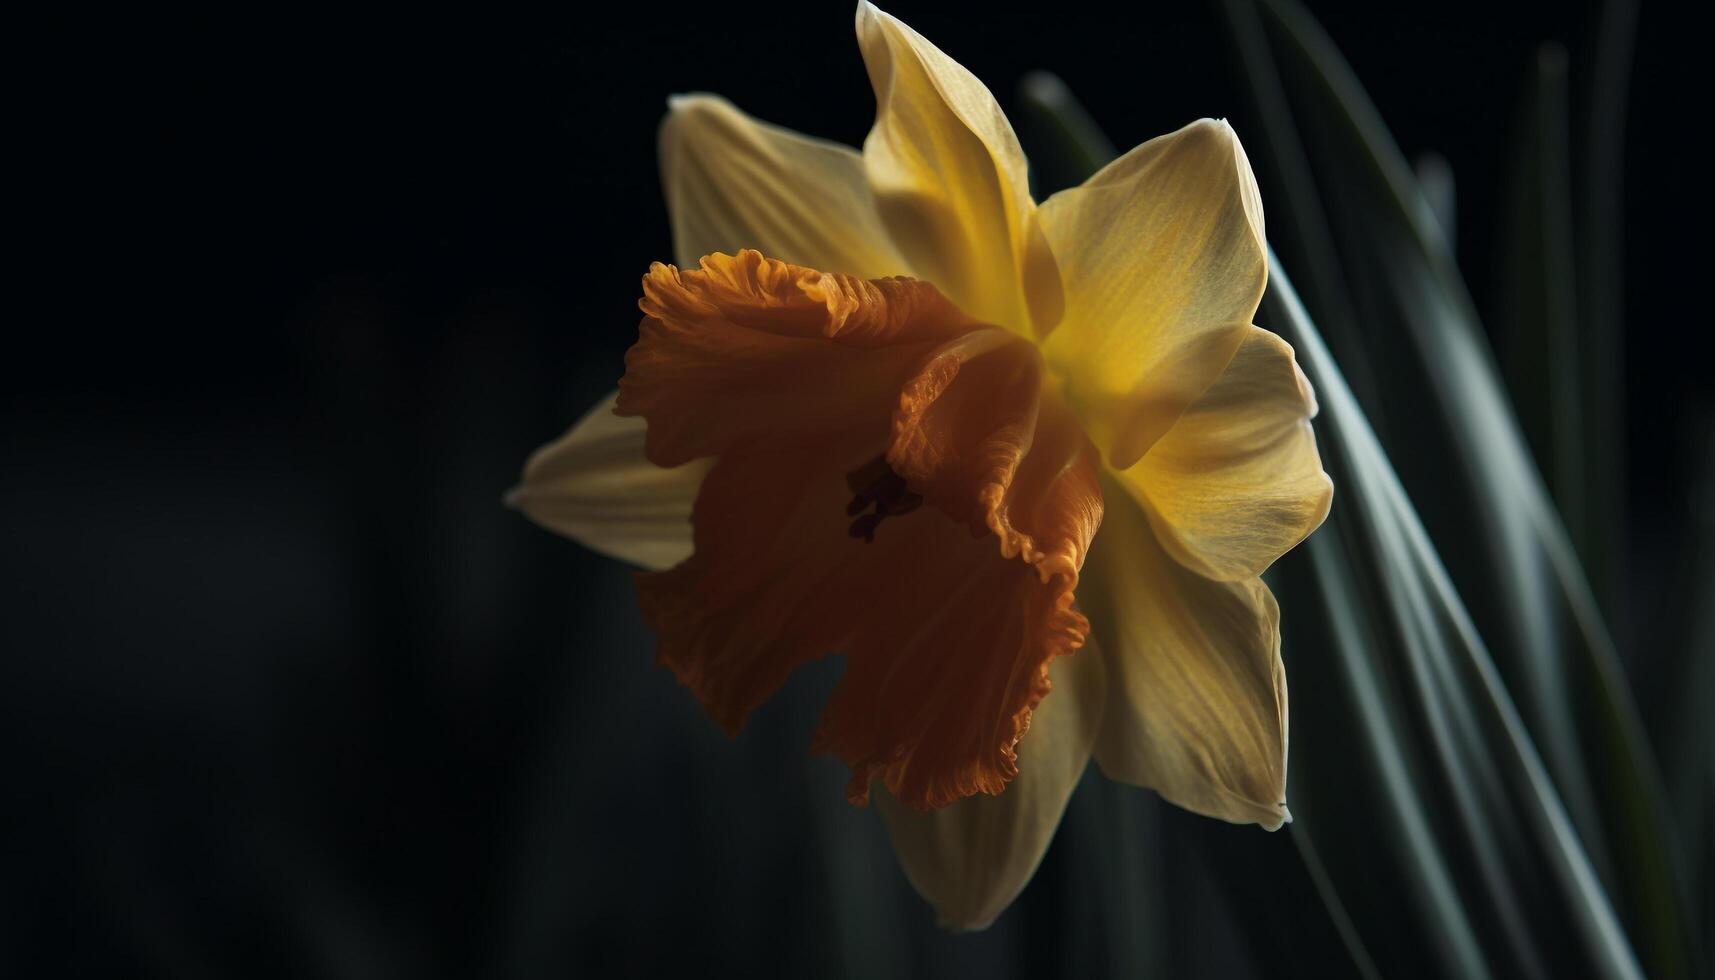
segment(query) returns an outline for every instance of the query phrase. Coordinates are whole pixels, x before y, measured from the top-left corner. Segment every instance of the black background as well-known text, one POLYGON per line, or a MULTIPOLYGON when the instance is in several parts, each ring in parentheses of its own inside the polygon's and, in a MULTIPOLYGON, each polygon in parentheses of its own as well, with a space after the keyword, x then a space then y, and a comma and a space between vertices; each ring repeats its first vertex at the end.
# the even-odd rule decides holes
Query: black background
MULTIPOLYGON (((858 892, 900 939, 864 961, 941 974, 1069 971, 1054 945, 1077 941, 1075 871, 1061 841, 1017 909, 979 938, 941 936, 892 864, 874 816, 838 801, 839 765, 802 755, 829 670, 811 671, 729 744, 650 657, 624 568, 541 531, 499 504, 525 456, 612 387, 636 325, 637 277, 671 250, 654 160, 654 132, 670 92, 715 90, 762 119, 860 145, 874 107, 845 4, 752 3, 503 12, 252 12, 70 22, 24 32, 11 156, 24 217, 4 372, 5 661, 0 668, 0 727, 7 764, 0 954, 39 974, 178 976, 534 976, 648 974, 691 964, 707 972, 814 975, 853 961, 840 904, 858 892)), ((1642 8, 1625 144, 1626 403, 1632 581, 1619 638, 1640 687, 1649 687, 1648 628, 1680 562, 1692 444, 1712 417, 1707 355, 1706 13, 1661 3, 1642 8)), ((1507 284, 1492 273, 1509 134, 1539 41, 1564 42, 1578 81, 1593 45, 1593 4, 1312 4, 1408 154, 1443 153, 1459 181, 1459 255, 1481 310, 1494 310, 1507 284)), ((1245 138, 1247 105, 1213 4, 1025 7, 900 2, 889 8, 988 82, 1006 106, 1025 70, 1059 72, 1122 148, 1201 116, 1231 116, 1245 138)), ((1257 964, 1189 898, 1174 973, 1257 964)), ((1255 849, 1277 839, 1160 810, 1157 828, 1255 849)))

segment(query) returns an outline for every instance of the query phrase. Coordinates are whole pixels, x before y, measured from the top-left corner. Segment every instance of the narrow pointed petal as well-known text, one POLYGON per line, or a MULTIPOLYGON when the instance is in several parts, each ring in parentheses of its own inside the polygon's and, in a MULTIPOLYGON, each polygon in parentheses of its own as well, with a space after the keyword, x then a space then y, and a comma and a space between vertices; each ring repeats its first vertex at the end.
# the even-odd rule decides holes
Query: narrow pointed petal
POLYGON ((1026 160, 1011 125, 988 89, 972 74, 902 22, 864 1, 857 8, 857 35, 877 99, 877 118, 864 146, 864 160, 883 220, 915 275, 931 281, 975 318, 1031 336, 1045 334, 1060 317, 1061 301, 1058 276, 1029 192, 1026 160))
POLYGON ((700 461, 670 468, 653 465, 644 456, 645 428, 642 420, 614 415, 617 392, 598 403, 564 435, 534 452, 525 465, 521 484, 507 494, 507 503, 523 511, 533 522, 607 555, 651 569, 668 568, 689 556, 692 548, 691 508, 709 464, 700 461))
POLYGON ((702 255, 752 248, 784 261, 866 279, 907 273, 909 269, 892 244, 878 212, 861 156, 853 149, 756 121, 720 97, 699 94, 674 97, 660 131, 660 160, 678 264, 693 269, 702 255))
POLYGON ((799 664, 834 651, 846 654, 846 669, 818 728, 815 747, 845 759, 853 769, 849 798, 864 803, 875 779, 908 805, 929 810, 979 792, 998 794, 1018 773, 1015 747, 1049 688, 1048 664, 1082 645, 1088 623, 1072 606, 1078 573, 1102 512, 1095 451, 1053 393, 1033 344, 970 320, 927 283, 902 278, 867 282, 774 262, 749 252, 707 257, 699 271, 656 266, 646 281, 640 341, 628 354, 618 410, 648 418, 647 456, 663 466, 716 456, 693 509, 694 553, 681 565, 637 579, 644 616, 659 638, 659 656, 732 734, 799 664))
POLYGON ((1042 702, 1018 747, 1020 773, 999 796, 974 796, 928 813, 905 806, 884 792, 876 797, 905 876, 933 907, 942 926, 959 930, 984 929, 1011 904, 1033 876, 1054 835, 1072 793, 1086 767, 1100 720, 1105 687, 1101 652, 1089 643, 1075 655, 1056 659, 1050 669, 1054 696, 1042 702))
POLYGON ((1145 505, 1162 546, 1181 563, 1207 577, 1231 582, 1255 577, 1319 526, 1328 514, 1334 488, 1323 468, 1309 421, 1317 413, 1314 395, 1287 342, 1268 331, 1253 326, 1237 354, 1218 380, 1120 481, 1145 505))
POLYGON ((1069 398, 1113 468, 1129 468, 1220 375, 1248 333, 1267 278, 1263 218, 1255 179, 1236 136, 1224 121, 1202 120, 1136 147, 1078 187, 1054 195, 1040 207, 1042 222, 1059 266, 1065 290, 1065 319, 1045 343, 1044 354, 1066 381, 1069 398))
POLYGON ((1256 823, 1272 831, 1290 818, 1284 803, 1287 744, 1287 695, 1279 648, 1278 606, 1262 581, 1216 582, 1184 568, 1160 547, 1141 508, 1117 490, 1111 494, 1106 523, 1088 561, 1082 604, 1104 648, 1108 697, 1093 754, 1109 778, 1156 790, 1168 801, 1195 812, 1236 823, 1256 823))

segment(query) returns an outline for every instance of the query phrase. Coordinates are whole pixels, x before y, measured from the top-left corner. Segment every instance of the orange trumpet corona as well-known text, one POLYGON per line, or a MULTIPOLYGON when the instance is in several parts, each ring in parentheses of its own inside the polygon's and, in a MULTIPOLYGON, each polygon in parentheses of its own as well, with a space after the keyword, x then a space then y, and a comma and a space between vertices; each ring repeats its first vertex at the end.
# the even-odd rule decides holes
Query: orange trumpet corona
POLYGON ((1098 454, 1045 377, 1041 357, 1033 343, 970 318, 926 282, 902 277, 870 281, 786 264, 748 251, 706 256, 697 271, 656 264, 645 279, 640 339, 627 356, 616 412, 647 419, 646 457, 664 468, 713 457, 692 511, 694 554, 676 568, 636 576, 645 617, 659 637, 659 655, 729 734, 801 664, 838 650, 847 656, 847 669, 821 720, 814 745, 853 767, 847 798, 867 803, 872 778, 909 806, 930 810, 975 793, 999 794, 1018 771, 1015 747, 1049 686, 1048 663, 1082 646, 1089 624, 1072 606, 1080 568, 1102 516, 1098 454))

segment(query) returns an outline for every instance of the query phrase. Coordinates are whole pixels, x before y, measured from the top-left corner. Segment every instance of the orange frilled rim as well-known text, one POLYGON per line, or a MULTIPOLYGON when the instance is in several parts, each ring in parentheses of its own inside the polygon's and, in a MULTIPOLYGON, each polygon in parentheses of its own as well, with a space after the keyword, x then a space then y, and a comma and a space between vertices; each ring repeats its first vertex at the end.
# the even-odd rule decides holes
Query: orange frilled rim
POLYGON ((693 509, 694 554, 675 568, 636 576, 644 616, 659 638, 659 656, 731 735, 798 665, 834 651, 847 656, 846 670, 820 721, 813 748, 838 755, 853 768, 847 798, 863 805, 876 778, 906 804, 931 810, 976 793, 998 794, 1018 772, 1015 747, 1049 688, 1048 663, 1081 647, 1089 625, 1073 604, 1079 571, 1102 516, 1097 453, 1045 379, 1040 355, 1029 341, 970 319, 928 283, 908 278, 865 280, 786 264, 749 252, 705 257, 696 271, 656 263, 644 279, 640 341, 628 352, 616 412, 647 419, 647 457, 663 467, 714 457, 693 509))

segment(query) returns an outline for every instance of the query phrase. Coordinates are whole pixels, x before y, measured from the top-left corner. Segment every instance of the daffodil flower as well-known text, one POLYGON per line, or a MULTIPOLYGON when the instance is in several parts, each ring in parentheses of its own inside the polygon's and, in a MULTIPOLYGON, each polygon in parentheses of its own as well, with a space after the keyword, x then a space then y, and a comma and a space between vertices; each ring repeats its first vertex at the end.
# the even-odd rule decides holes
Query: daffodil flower
POLYGON ((1034 202, 1022 149, 993 95, 972 75, 904 24, 864 2, 856 29, 879 108, 862 153, 756 122, 715 96, 674 97, 661 131, 661 161, 679 266, 654 264, 643 281, 642 323, 617 394, 531 458, 513 501, 539 523, 648 570, 636 576, 644 617, 659 637, 659 657, 732 734, 800 663, 842 652, 846 670, 823 715, 814 746, 850 763, 849 800, 863 804, 874 786, 907 876, 952 927, 986 926, 1028 882, 1091 755, 1106 774, 1201 814, 1275 829, 1285 821, 1287 706, 1275 601, 1258 575, 1323 521, 1332 495, 1309 424, 1316 401, 1286 342, 1251 323, 1266 282, 1260 195, 1239 141, 1225 122, 1203 120, 1134 148, 1080 186, 1034 202))

